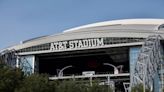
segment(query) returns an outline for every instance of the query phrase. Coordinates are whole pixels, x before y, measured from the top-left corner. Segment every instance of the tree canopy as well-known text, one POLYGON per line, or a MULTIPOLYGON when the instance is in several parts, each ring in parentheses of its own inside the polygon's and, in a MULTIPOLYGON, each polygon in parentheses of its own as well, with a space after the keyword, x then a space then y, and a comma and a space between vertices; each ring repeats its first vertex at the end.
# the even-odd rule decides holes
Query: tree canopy
POLYGON ((109 91, 107 92, 112 92, 112 89, 108 86, 98 85, 98 83, 94 83, 93 86, 90 86, 88 82, 88 84, 80 83, 80 81, 72 80, 62 80, 50 81, 47 74, 33 74, 29 76, 25 76, 23 72, 20 69, 16 68, 15 69, 7 66, 4 64, 0 63, 0 92, 78 92, 76 91, 83 92, 104 92, 109 91))

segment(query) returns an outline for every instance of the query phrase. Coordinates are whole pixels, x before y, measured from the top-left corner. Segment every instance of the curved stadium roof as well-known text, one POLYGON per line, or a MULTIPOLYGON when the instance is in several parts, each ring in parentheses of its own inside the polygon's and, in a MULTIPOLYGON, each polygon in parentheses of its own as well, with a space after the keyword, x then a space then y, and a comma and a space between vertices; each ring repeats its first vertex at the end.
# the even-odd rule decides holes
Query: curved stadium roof
POLYGON ((10 50, 13 49, 17 50, 30 47, 53 42, 69 40, 80 39, 94 38, 107 37, 113 37, 118 38, 116 37, 127 38, 146 38, 150 35, 155 34, 160 34, 163 38, 164 36, 164 19, 123 19, 125 20, 120 20, 108 21, 96 23, 86 25, 70 29, 66 30, 59 34, 54 35, 46 36, 35 38, 29 40, 23 41, 23 42, 19 44, 5 49, 6 51, 6 49, 10 50))
MULTIPOLYGON (((63 31, 66 32, 70 32, 82 29, 86 28, 97 27, 105 26, 120 25, 131 25, 135 24, 144 25, 159 25, 164 24, 164 19, 125 19, 121 20, 118 20, 108 21, 96 23, 86 25, 74 28, 63 31)), ((137 27, 136 29, 138 29, 137 27)))

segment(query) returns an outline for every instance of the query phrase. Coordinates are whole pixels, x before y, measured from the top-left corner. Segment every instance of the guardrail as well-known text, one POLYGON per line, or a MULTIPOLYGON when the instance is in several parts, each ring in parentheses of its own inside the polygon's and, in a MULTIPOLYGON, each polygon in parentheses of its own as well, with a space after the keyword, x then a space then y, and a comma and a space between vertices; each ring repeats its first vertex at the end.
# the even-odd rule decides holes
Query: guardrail
POLYGON ((119 74, 103 74, 89 75, 90 76, 84 75, 80 75, 74 76, 76 75, 68 76, 64 76, 56 77, 58 76, 50 77, 49 78, 50 80, 54 80, 65 79, 72 79, 85 78, 96 78, 109 77, 119 77, 130 76, 130 73, 123 73, 119 74))

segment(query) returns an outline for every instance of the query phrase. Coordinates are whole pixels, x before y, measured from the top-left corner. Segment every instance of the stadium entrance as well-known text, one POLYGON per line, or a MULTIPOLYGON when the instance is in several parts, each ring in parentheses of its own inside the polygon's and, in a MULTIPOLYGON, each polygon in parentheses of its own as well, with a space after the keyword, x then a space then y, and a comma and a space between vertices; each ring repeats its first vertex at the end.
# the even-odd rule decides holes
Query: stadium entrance
POLYGON ((129 82, 130 78, 129 77, 129 47, 123 47, 119 48, 109 48, 101 49, 83 50, 67 52, 62 52, 47 54, 43 54, 36 56, 38 57, 39 65, 39 73, 47 73, 54 77, 51 78, 54 79, 68 79, 72 78, 73 75, 75 79, 76 78, 85 79, 88 78, 89 80, 91 75, 92 77, 92 79, 97 79, 101 80, 101 84, 105 85, 109 84, 107 82, 108 79, 106 78, 110 77, 110 81, 114 83, 111 85, 115 85, 116 88, 120 88, 115 90, 124 90, 123 82, 129 82))
POLYGON ((37 56, 39 60, 39 73, 47 73, 51 75, 61 76, 80 75, 88 71, 92 71, 95 74, 112 74, 125 73, 129 72, 129 52, 128 47, 124 47, 122 48, 118 48, 100 49, 87 50, 77 51, 65 52, 46 54, 42 54, 37 56))

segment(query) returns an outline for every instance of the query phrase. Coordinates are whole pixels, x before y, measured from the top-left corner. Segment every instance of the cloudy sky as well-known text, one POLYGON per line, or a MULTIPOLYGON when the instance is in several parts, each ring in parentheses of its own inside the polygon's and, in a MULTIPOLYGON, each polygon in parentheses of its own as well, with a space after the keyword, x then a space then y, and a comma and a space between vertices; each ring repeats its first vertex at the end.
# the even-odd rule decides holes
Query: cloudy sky
POLYGON ((0 49, 17 44, 21 41, 40 36, 46 35, 50 35, 59 33, 67 29, 91 23, 120 19, 141 18, 164 18, 164 0, 0 0, 0 49))

